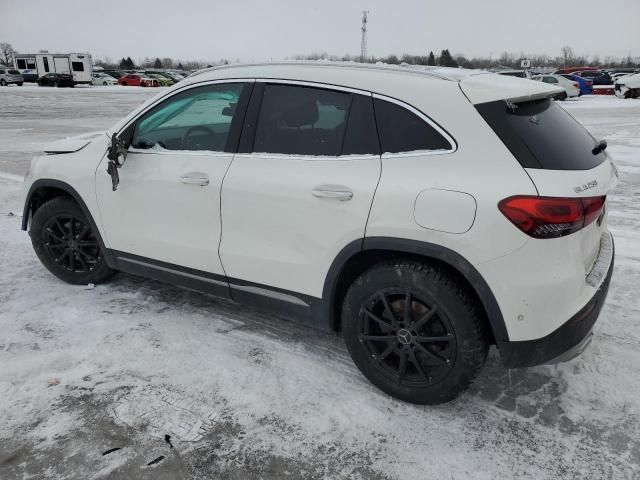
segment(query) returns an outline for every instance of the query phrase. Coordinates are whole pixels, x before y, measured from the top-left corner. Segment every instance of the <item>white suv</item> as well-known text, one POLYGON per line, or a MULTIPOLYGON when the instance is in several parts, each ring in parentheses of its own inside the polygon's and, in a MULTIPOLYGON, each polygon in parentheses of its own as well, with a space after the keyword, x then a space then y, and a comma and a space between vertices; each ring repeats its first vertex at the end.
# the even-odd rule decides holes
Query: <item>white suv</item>
POLYGON ((23 223, 43 264, 57 277, 74 284, 101 283, 119 270, 274 308, 278 315, 294 316, 326 331, 341 331, 354 361, 368 379, 390 395, 414 403, 439 403, 454 398, 468 386, 483 366, 490 345, 495 344, 506 367, 522 367, 572 358, 586 347, 606 295, 613 266, 613 242, 606 226, 606 196, 616 183, 617 171, 600 143, 550 98, 559 93, 557 87, 488 73, 458 69, 412 69, 326 64, 270 64, 220 67, 203 71, 154 97, 106 132, 67 139, 52 146, 32 162, 26 181, 26 199, 23 223))

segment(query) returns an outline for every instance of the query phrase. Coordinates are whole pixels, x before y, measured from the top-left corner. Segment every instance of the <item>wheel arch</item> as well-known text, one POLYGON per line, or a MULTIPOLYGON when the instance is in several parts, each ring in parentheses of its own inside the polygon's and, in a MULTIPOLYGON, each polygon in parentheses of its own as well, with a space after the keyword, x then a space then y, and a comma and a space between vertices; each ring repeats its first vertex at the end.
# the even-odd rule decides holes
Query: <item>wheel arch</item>
POLYGON ((390 237, 368 237, 350 243, 340 252, 332 264, 326 277, 323 289, 323 317, 328 320, 329 328, 334 331, 340 331, 340 308, 348 287, 358 276, 376 263, 397 258, 408 258, 420 261, 434 262, 445 268, 465 282, 469 289, 476 297, 484 312, 486 320, 491 330, 494 342, 508 341, 508 334, 501 311, 495 297, 484 279, 471 263, 458 253, 445 247, 431 243, 390 237))
POLYGON ((27 194, 24 206, 21 226, 22 230, 27 231, 29 227, 29 220, 41 205, 50 200, 57 197, 67 197, 74 201, 81 209, 92 229, 96 234, 100 247, 109 266, 114 265, 109 249, 107 249, 100 232, 88 207, 78 192, 70 185, 63 181, 52 179, 39 179, 32 184, 27 194))

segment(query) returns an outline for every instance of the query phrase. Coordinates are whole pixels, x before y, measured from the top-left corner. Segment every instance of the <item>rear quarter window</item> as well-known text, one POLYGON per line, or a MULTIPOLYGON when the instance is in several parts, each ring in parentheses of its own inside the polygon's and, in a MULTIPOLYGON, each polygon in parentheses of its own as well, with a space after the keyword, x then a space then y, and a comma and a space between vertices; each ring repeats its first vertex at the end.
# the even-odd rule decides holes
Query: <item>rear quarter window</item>
POLYGON ((374 101, 375 115, 381 147, 383 153, 395 153, 425 150, 451 150, 454 148, 449 141, 433 127, 417 115, 406 108, 391 102, 376 98, 374 101))
POLYGON ((476 105, 477 110, 523 167, 556 170, 586 170, 596 167, 608 158, 604 152, 593 155, 592 150, 596 142, 589 132, 561 107, 549 98, 514 104, 503 101, 492 102, 476 105))

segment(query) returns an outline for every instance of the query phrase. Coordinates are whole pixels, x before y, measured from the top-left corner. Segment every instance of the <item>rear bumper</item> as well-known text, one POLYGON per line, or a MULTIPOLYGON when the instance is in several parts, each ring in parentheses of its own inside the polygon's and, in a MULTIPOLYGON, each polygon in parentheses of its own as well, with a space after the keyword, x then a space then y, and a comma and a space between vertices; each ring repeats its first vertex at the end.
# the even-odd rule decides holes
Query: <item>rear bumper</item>
POLYGON ((570 360, 581 354, 587 347, 591 340, 593 327, 606 299, 614 267, 613 240, 611 246, 612 250, 610 263, 604 279, 589 302, 567 321, 547 336, 533 340, 498 342, 498 347, 502 362, 506 368, 528 367, 543 364, 558 363, 570 360))

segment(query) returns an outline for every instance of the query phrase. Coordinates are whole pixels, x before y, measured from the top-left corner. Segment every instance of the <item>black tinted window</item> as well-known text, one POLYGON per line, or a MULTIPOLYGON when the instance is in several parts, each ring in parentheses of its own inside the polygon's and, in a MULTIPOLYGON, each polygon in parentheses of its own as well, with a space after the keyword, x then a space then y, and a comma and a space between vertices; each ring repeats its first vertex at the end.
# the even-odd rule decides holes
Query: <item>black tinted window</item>
POLYGON ((84 66, 82 62, 72 62, 72 67, 73 71, 84 71, 84 66))
POLYGON ((380 150, 375 122, 372 97, 361 95, 353 95, 342 152, 343 155, 366 154, 372 154, 379 155, 380 150))
POLYGON ((401 106, 384 100, 374 99, 375 113, 382 152, 396 153, 420 150, 448 150, 453 147, 445 138, 426 122, 412 112, 401 106))
POLYGON ((5 74, 5 70, 4 69, 0 69, 0 74, 5 74))
POLYGON ((17 62, 17 67, 20 69, 26 69, 26 60, 24 59, 18 59, 17 62))
POLYGON ((485 103, 476 106, 479 112, 513 154, 522 166, 528 168, 539 168, 555 170, 585 170, 593 168, 603 162, 607 158, 603 152, 593 156, 592 150, 596 142, 586 130, 561 107, 549 99, 512 104, 502 101, 485 103))
POLYGON ((43 57, 43 61, 45 72, 49 72, 49 66, 48 59, 47 57, 43 57))
POLYGON ((253 151, 258 152, 305 155, 338 156, 341 149, 351 94, 307 87, 284 85, 266 85, 264 91, 260 112, 257 124, 253 151))

